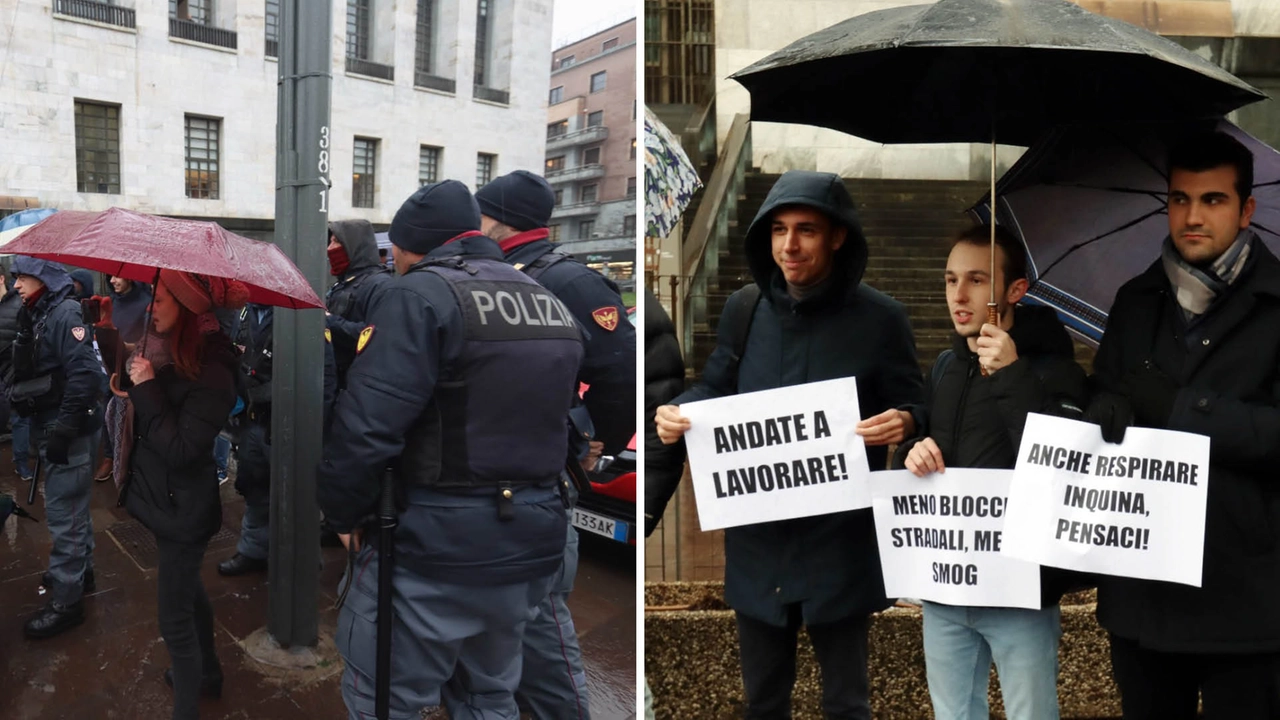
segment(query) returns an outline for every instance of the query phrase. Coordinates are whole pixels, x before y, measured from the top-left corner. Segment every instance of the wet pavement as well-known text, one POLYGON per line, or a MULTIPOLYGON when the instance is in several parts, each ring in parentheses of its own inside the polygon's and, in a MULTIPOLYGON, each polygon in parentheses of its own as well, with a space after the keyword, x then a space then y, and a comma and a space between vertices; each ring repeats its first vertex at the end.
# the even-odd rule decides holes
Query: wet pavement
MULTIPOLYGON (((170 663, 157 627, 154 562, 145 548, 147 535, 116 504, 112 483, 95 484, 92 508, 96 545, 95 558, 97 591, 86 598, 86 623, 57 637, 36 642, 23 638, 22 623, 45 603, 37 588, 48 557, 49 538, 46 526, 13 516, 0 529, 0 718, 7 720, 107 720, 170 717, 171 695, 161 676, 170 663)), ((306 719, 347 718, 339 690, 340 658, 306 675, 266 668, 247 656, 238 643, 266 624, 267 582, 265 573, 235 578, 218 576, 215 565, 233 553, 243 503, 228 483, 223 486, 225 528, 211 542, 201 574, 214 608, 218 652, 226 676, 222 700, 202 700, 201 717, 206 720, 306 719)), ((580 637, 590 685, 592 716, 600 720, 628 720, 636 717, 636 630, 635 549, 584 534, 576 586, 569 603, 580 637)), ((340 548, 323 548, 320 582, 320 634, 331 637, 337 613, 332 607, 346 557, 340 548)), ((43 500, 30 507, 25 504, 27 488, 12 475, 8 443, 0 447, 0 491, 16 496, 24 507, 43 520, 43 500)), ((440 711, 428 717, 447 717, 440 711)))

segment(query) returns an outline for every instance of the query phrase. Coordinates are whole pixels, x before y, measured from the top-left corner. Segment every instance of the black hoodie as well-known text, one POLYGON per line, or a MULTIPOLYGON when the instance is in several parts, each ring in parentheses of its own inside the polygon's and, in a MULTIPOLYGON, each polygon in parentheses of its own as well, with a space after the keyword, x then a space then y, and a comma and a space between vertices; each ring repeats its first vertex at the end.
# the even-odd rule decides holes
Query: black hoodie
POLYGON ((357 340, 365 325, 371 298, 380 286, 392 277, 381 262, 372 225, 363 219, 329 222, 329 229, 348 255, 349 265, 326 294, 326 326, 331 332, 333 349, 337 363, 340 386, 345 384, 346 372, 355 358, 357 340))

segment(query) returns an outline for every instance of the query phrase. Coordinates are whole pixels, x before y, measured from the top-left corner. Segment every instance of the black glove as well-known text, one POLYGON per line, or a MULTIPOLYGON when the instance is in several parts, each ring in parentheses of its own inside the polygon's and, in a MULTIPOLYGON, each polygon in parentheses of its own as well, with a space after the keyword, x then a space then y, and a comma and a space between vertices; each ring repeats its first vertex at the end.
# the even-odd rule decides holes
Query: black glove
POLYGON ((69 446, 72 438, 69 435, 57 432, 51 432, 48 437, 46 443, 45 457, 49 463, 60 465, 65 465, 69 464, 68 456, 69 446))
POLYGON ((1176 382, 1151 361, 1147 360, 1137 369, 1129 372, 1125 378, 1134 417, 1140 425, 1156 428, 1166 428, 1179 388, 1176 382))
POLYGON ((1133 407, 1128 397, 1120 393, 1103 391, 1094 396, 1084 414, 1083 421, 1100 425, 1103 439, 1109 443, 1119 443, 1123 441, 1126 429, 1133 421, 1133 407))

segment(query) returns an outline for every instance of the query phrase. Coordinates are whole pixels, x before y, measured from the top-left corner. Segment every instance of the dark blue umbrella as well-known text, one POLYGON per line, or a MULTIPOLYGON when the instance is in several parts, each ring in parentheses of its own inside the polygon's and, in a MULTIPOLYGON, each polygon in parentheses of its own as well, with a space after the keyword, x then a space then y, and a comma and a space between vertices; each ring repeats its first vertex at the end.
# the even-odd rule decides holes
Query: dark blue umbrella
MULTIPOLYGON (((1201 123, 1106 128, 1066 127, 1057 129, 1030 148, 997 184, 997 222, 1014 231, 1028 247, 1031 286, 1027 301, 1052 306, 1067 326, 1095 344, 1101 339, 1109 309, 1120 286, 1158 260, 1162 242, 1169 232, 1166 206, 1168 178, 1166 158, 1169 145, 1190 132, 1216 129, 1235 137, 1253 152, 1255 212, 1251 226, 1271 249, 1280 255, 1280 153, 1224 120, 1201 123)), ((984 222, 989 216, 989 195, 970 211, 984 222)))

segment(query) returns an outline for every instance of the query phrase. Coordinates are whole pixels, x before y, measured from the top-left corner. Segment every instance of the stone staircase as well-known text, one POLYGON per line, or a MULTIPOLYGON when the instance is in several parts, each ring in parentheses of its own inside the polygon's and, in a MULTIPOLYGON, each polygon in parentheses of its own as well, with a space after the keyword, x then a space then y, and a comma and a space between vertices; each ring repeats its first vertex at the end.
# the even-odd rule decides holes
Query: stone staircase
MULTIPOLYGON (((985 184, 974 182, 863 179, 845 179, 845 183, 855 201, 871 253, 863 281, 907 305, 922 368, 928 368, 941 350, 948 346, 951 326, 946 307, 942 276, 951 236, 970 222, 964 210, 984 193, 985 184)), ((709 293, 710 327, 715 328, 728 295, 752 280, 745 260, 744 234, 778 176, 753 173, 747 176, 745 197, 739 198, 739 215, 736 227, 731 227, 727 250, 721 253, 719 278, 709 293)), ((714 332, 698 333, 689 360, 694 371, 699 373, 715 344, 714 332)))

